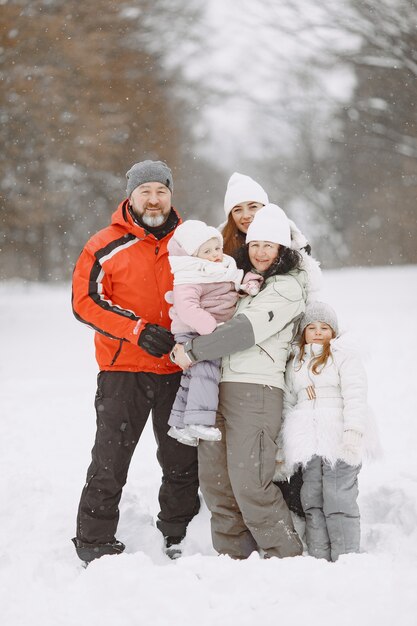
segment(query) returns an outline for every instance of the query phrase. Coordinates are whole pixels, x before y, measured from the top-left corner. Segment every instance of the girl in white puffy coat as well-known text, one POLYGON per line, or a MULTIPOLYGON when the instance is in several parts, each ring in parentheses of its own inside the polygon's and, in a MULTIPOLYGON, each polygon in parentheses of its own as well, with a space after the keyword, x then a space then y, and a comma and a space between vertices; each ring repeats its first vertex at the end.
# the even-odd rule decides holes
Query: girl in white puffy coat
POLYGON ((374 454, 377 447, 377 437, 372 432, 370 411, 367 405, 367 387, 366 374, 357 354, 346 348, 338 335, 338 324, 336 314, 330 306, 321 302, 314 302, 308 305, 299 329, 301 338, 294 357, 288 363, 286 373, 286 391, 284 401, 284 420, 280 435, 277 463, 293 469, 301 465, 303 476, 303 486, 301 490, 301 500, 306 519, 306 541, 309 555, 334 561, 342 554, 360 551, 360 517, 357 503, 358 489, 357 480, 364 453, 374 454))

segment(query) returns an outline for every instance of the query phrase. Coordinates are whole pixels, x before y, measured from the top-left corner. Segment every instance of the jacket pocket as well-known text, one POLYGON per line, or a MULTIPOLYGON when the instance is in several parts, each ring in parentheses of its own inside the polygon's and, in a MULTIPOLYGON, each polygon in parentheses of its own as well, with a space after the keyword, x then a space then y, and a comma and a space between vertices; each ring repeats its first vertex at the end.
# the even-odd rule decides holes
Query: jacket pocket
POLYGON ((260 435, 259 452, 259 478, 261 485, 263 484, 264 480, 264 431, 261 431, 260 435))
POLYGON ((263 487, 267 486, 272 480, 275 470, 275 459, 278 446, 267 431, 261 430, 259 437, 259 477, 260 485, 263 487))
POLYGON ((274 359, 268 351, 264 349, 261 345, 257 344, 256 344, 260 351, 260 353, 264 353, 270 359, 272 363, 275 363, 275 361, 274 359))
POLYGON ((113 366, 116 362, 121 352, 123 344, 123 340, 122 339, 119 341, 119 345, 111 361, 110 366, 113 366))

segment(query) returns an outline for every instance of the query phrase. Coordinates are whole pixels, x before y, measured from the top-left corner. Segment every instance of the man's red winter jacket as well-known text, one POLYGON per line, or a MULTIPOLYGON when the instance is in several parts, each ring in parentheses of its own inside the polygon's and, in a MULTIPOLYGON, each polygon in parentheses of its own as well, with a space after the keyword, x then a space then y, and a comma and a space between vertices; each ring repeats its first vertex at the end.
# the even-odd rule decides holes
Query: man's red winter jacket
POLYGON ((169 306, 164 295, 173 288, 173 280, 168 259, 167 245, 177 224, 160 240, 135 223, 128 209, 128 201, 124 200, 113 214, 111 225, 95 234, 86 244, 74 268, 72 301, 75 317, 95 330, 96 357, 100 370, 129 371, 142 371, 163 374, 177 372, 178 368, 170 362, 169 355, 159 358, 151 356, 138 346, 139 334, 147 322, 160 325, 170 329, 169 306))

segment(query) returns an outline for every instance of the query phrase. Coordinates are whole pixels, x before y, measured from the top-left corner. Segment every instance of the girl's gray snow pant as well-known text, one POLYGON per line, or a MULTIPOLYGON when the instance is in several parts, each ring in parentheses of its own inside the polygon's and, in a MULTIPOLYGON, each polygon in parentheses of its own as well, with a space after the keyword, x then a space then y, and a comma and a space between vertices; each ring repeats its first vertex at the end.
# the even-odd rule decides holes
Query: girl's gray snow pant
POLYGON ((338 461, 333 467, 318 456, 314 456, 303 470, 303 485, 301 489, 301 501, 305 513, 306 525, 306 540, 309 554, 318 558, 334 561, 342 554, 358 552, 360 544, 360 517, 357 503, 358 491, 358 483, 357 479, 360 468, 351 466, 342 461, 338 461))

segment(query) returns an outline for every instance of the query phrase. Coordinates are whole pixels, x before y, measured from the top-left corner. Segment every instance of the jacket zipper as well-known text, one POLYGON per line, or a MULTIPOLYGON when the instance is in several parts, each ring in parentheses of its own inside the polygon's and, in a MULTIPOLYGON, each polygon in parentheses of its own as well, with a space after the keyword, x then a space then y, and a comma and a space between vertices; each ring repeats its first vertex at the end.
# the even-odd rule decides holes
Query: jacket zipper
MULTIPOLYGON (((164 305, 163 300, 164 302, 164 298, 158 289, 158 293, 160 301, 160 311, 162 314, 163 307, 164 305)), ((155 256, 157 256, 159 252, 161 247, 159 242, 158 242, 155 248, 155 256)), ((156 283, 158 283, 156 275, 156 265, 154 268, 154 274, 156 283)), ((162 317, 160 314, 160 318, 162 324, 162 317)))

